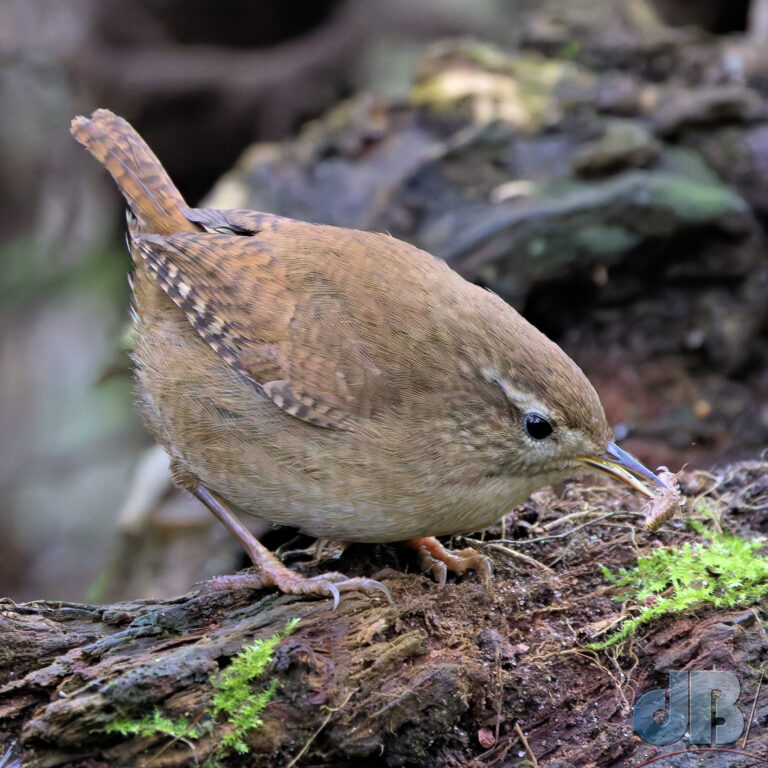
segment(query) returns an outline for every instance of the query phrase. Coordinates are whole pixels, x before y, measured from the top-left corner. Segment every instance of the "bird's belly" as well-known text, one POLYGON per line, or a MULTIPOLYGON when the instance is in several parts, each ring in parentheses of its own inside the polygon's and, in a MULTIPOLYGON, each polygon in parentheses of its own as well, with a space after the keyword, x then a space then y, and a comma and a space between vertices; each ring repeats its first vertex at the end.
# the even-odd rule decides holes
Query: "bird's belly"
MULTIPOLYGON (((435 488, 429 495, 418 497, 398 494, 396 489, 381 487, 378 499, 371 499, 370 488, 364 497, 342 492, 334 497, 326 493, 314 494, 312 487, 304 497, 296 495, 266 515, 271 521, 295 526, 313 536, 347 541, 372 542, 389 542, 426 536, 434 536, 464 533, 484 528, 502 517, 513 505, 493 499, 494 503, 484 504, 481 495, 475 498, 475 503, 469 503, 450 485, 435 488)), ((264 501, 257 489, 251 489, 254 505, 264 501)), ((263 516, 254 506, 255 515, 263 516)))
POLYGON ((262 395, 243 377, 222 365, 218 358, 174 312, 141 328, 136 353, 137 387, 145 420, 153 433, 169 452, 183 486, 200 482, 241 510, 268 521, 295 526, 315 536, 351 541, 382 542, 479 530, 497 520, 535 489, 513 477, 492 477, 460 483, 456 462, 444 461, 444 443, 436 442, 433 429, 414 429, 407 420, 396 431, 396 438, 372 425, 350 430, 323 429, 291 417, 262 395))
POLYGON ((456 481, 453 469, 432 469, 426 477, 416 454, 393 466, 379 446, 366 440, 359 442, 348 432, 333 432, 297 421, 279 411, 271 402, 264 400, 248 415, 248 427, 237 441, 237 452, 232 450, 232 439, 217 425, 204 426, 208 440, 183 443, 185 462, 200 481, 245 512, 272 522, 294 526, 313 536, 347 541, 385 542, 425 536, 445 535, 482 529, 501 517, 520 501, 519 486, 507 477, 466 484, 456 481))
POLYGON ((420 537, 465 533, 484 528, 499 519, 514 506, 515 501, 495 488, 459 488, 448 482, 424 494, 412 495, 391 486, 367 485, 363 492, 356 489, 360 477, 338 477, 334 484, 321 487, 311 483, 293 482, 289 488, 275 488, 269 483, 242 483, 225 479, 217 489, 219 478, 211 478, 210 485, 236 504, 240 509, 272 522, 294 526, 313 536, 347 541, 370 542, 388 542, 420 537))

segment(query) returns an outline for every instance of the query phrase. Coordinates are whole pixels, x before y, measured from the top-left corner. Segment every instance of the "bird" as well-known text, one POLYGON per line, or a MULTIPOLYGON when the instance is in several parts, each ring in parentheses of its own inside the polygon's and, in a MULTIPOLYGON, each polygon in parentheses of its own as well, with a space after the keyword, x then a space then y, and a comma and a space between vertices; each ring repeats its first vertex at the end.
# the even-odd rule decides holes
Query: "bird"
POLYGON ((575 361, 497 295, 464 279, 441 259, 390 235, 305 222, 266 212, 189 207, 153 152, 130 123, 105 108, 72 120, 70 133, 112 175, 127 204, 127 241, 133 264, 132 311, 137 334, 133 358, 138 406, 147 428, 169 454, 173 481, 207 506, 242 546, 254 565, 251 573, 224 578, 224 583, 339 599, 342 591, 388 592, 378 581, 333 572, 307 578, 284 565, 241 523, 241 513, 341 542, 401 543, 417 552, 422 565, 444 584, 447 572, 477 571, 484 579, 490 576, 489 562, 474 549, 450 551, 436 537, 478 531, 495 522, 539 488, 592 471, 602 471, 650 498, 665 482, 617 445, 597 393, 575 361))

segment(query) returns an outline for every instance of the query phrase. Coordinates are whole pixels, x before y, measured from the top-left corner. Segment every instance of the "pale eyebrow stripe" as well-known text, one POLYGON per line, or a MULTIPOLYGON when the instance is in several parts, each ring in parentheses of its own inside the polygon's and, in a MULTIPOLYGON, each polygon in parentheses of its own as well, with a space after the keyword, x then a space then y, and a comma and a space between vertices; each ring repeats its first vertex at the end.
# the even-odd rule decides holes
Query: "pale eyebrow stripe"
POLYGON ((551 421, 552 417, 548 408, 539 400, 533 397, 530 393, 514 389, 511 385, 510 381, 495 368, 487 367, 479 368, 479 373, 484 380, 499 387, 509 402, 523 412, 534 411, 543 417, 551 421))

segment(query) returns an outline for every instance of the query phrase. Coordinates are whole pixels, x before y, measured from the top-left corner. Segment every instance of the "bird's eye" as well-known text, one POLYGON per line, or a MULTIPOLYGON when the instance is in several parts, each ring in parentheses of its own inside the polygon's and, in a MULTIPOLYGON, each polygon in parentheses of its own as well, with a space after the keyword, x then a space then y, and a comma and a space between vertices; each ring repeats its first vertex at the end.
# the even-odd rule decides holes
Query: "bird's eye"
POLYGON ((524 422, 525 429, 529 437, 535 440, 544 440, 552 434, 553 428, 550 422, 542 416, 536 413, 530 413, 525 415, 524 422))

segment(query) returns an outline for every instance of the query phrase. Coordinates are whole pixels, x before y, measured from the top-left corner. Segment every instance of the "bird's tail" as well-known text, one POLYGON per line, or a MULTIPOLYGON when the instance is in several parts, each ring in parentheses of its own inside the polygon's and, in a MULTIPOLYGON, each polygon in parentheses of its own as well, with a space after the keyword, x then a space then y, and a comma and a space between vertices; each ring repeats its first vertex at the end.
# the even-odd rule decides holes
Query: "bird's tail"
POLYGON ((106 109, 98 109, 88 118, 80 116, 73 119, 71 125, 71 133, 110 173, 119 187, 136 219, 135 230, 143 232, 162 234, 196 230, 195 225, 191 224, 185 214, 187 207, 182 197, 158 159, 146 143, 128 122, 106 109))

